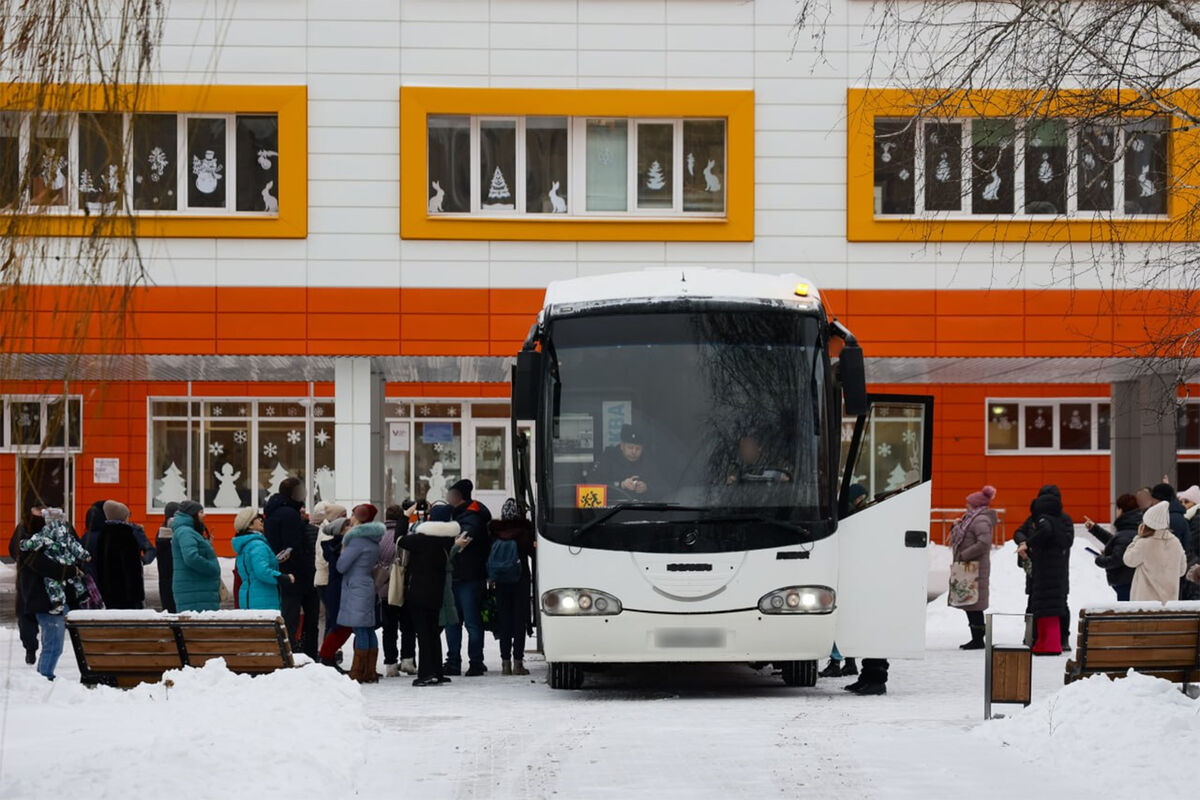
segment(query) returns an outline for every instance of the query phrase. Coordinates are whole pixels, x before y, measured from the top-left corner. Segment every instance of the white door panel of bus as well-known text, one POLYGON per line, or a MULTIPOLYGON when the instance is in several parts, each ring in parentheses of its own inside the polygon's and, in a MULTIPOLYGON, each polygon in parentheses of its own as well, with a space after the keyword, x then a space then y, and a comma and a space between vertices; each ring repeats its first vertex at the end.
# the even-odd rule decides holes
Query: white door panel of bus
POLYGON ((843 442, 843 477, 837 538, 839 545, 839 568, 836 639, 839 651, 848 656, 886 658, 921 658, 924 651, 929 561, 928 537, 931 499, 932 397, 922 396, 872 395, 869 414, 854 421, 850 442, 843 442))

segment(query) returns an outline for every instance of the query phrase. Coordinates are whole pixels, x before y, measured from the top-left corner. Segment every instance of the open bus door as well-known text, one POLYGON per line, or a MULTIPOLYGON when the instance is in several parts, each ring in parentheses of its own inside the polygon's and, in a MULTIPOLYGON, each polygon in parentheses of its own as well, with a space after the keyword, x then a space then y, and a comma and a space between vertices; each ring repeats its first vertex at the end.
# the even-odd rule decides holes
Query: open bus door
POLYGON ((844 434, 853 429, 843 453, 843 476, 839 501, 839 581, 837 589, 836 641, 839 651, 850 657, 919 658, 924 654, 929 559, 933 402, 931 396, 869 395, 869 413, 845 422, 844 434))

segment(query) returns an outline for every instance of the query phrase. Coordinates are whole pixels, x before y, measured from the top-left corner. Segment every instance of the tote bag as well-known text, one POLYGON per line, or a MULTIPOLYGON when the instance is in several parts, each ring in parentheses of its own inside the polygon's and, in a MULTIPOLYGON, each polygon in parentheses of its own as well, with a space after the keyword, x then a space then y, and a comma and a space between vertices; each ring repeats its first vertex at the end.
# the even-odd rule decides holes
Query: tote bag
POLYGON ((971 562, 952 562, 950 570, 948 604, 953 607, 964 607, 976 604, 980 600, 979 581, 979 562, 969 561, 971 562))
POLYGON ((408 560, 408 551, 398 548, 396 557, 393 561, 391 567, 388 587, 387 602, 391 605, 401 608, 404 604, 405 592, 404 584, 408 560))

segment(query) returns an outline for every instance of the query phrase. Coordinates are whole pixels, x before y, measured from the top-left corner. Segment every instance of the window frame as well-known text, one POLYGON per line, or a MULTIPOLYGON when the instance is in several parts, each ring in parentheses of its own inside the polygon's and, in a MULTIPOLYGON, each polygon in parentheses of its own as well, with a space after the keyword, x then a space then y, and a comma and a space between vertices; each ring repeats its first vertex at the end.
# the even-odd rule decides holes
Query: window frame
POLYGON ((1111 454, 1112 433, 1111 398, 1102 396, 1087 397, 989 397, 985 399, 983 424, 984 432, 985 455, 990 456, 1107 456, 1111 454), (1063 405, 1087 405, 1091 407, 1091 447, 1087 449, 1065 449, 1061 447, 1061 433, 1060 422, 1063 405), (1014 405, 1018 407, 1018 417, 1016 423, 1018 431, 1018 447, 1013 449, 992 449, 989 435, 990 413, 992 405, 1014 405), (1052 406, 1052 413, 1050 423, 1052 431, 1052 445, 1048 447, 1030 447, 1025 444, 1026 407, 1052 406), (1110 406, 1109 417, 1110 434, 1109 448, 1099 449, 1099 406, 1110 406))
POLYGON ((83 452, 84 430, 83 395, 75 393, 57 394, 16 393, 0 395, 0 422, 3 426, 0 436, 0 453, 28 457, 77 455, 83 452), (14 443, 11 439, 11 412, 13 403, 33 403, 40 403, 39 439, 37 444, 14 443), (64 430, 63 446, 46 445, 49 416, 48 409, 50 402, 65 401, 64 430), (72 418, 71 407, 72 402, 79 403, 79 438, 77 446, 71 444, 70 426, 72 418))

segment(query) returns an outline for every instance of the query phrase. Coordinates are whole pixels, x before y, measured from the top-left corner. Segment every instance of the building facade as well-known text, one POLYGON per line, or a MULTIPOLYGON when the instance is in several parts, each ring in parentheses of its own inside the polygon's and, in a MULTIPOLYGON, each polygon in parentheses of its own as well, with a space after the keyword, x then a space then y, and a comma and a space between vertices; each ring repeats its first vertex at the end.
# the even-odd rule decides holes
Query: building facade
MULTIPOLYGON (((4 152, 31 159, 66 150, 63 182, 52 172, 32 187, 68 228, 104 196, 82 178, 105 173, 103 142, 117 137, 131 148, 129 183, 147 280, 108 299, 46 281, 4 347, 14 367, 5 383, 0 461, 0 525, 10 525, 35 498, 68 505, 78 523, 95 500, 119 498, 150 526, 169 500, 199 499, 226 549, 236 508, 262 503, 287 474, 303 477, 314 500, 336 496, 335 358, 373 356, 386 378, 384 487, 386 501, 440 494, 459 476, 471 476, 490 503, 512 493, 507 370, 554 279, 686 265, 804 275, 864 345, 875 389, 936 396, 934 504, 957 509, 966 493, 990 482, 1014 523, 1042 483, 1058 483, 1070 514, 1110 518, 1112 381, 1130 378, 1129 358, 1178 307, 1172 286, 1134 286, 1106 267, 1111 231, 1097 232, 1089 213, 1108 208, 1128 242, 1156 241, 1183 203, 1166 189, 1194 143, 1156 118, 1117 128, 1109 144, 995 111, 964 110, 941 121, 907 125, 905 94, 870 72, 870 3, 835 3, 820 43, 795 35, 795 4, 779 0, 361 0, 351 6, 249 0, 226 4, 172 2, 153 88, 136 112, 100 116, 86 94, 55 130, 25 120, 16 101, 5 115, 4 152), (1087 148, 1106 148, 1106 194, 1074 166, 1087 148), (1063 253, 1094 252, 1094 270, 1064 269, 1063 253), (963 153, 988 149, 998 168, 981 173, 963 153)), ((1183 405, 1181 443, 1200 455, 1200 408, 1183 405)))

